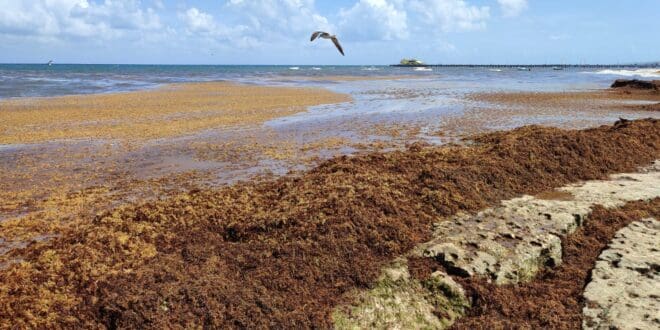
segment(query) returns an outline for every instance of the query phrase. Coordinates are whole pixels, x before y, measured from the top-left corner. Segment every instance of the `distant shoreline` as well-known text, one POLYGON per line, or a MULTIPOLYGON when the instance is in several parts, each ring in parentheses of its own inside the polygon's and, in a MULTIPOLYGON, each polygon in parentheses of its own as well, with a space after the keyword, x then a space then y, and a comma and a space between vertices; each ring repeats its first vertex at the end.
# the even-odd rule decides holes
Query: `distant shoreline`
POLYGON ((660 63, 650 63, 648 64, 417 64, 413 65, 401 64, 391 64, 390 67, 448 67, 471 68, 475 67, 492 68, 515 68, 519 67, 536 68, 552 68, 556 67, 563 68, 653 68, 660 67, 660 63))
MULTIPOLYGON (((559 67, 592 68, 651 68, 660 67, 660 62, 615 64, 464 64, 425 64, 413 65, 391 64, 223 64, 219 63, 215 64, 208 63, 200 64, 164 64, 152 63, 148 64, 144 63, 80 63, 61 62, 54 63, 50 66, 134 66, 143 67, 158 66, 181 67, 212 67, 216 66, 237 67, 289 67, 293 66, 306 67, 367 67, 371 66, 376 67, 410 67, 421 66, 444 67, 548 67, 546 68, 559 67)), ((46 63, 38 62, 1 62, 0 66, 4 66, 39 65, 48 66, 46 63)))

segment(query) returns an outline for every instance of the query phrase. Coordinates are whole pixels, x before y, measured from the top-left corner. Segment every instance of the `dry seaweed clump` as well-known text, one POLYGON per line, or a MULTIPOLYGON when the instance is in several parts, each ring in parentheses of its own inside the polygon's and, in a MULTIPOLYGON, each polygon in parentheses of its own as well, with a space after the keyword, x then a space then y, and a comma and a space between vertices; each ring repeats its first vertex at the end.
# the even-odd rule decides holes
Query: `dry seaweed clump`
POLYGON ((193 327, 264 328, 332 327, 331 312, 336 305, 350 301, 348 293, 374 285, 383 265, 429 237, 432 222, 458 211, 477 210, 520 194, 534 194, 575 181, 601 178, 610 173, 629 171, 660 157, 660 120, 646 119, 579 131, 530 126, 511 131, 478 136, 473 146, 428 147, 413 145, 408 150, 334 158, 299 176, 263 182, 246 183, 218 189, 196 190, 168 199, 124 207, 99 215, 91 222, 80 221, 51 241, 36 243, 12 253, 19 255, 23 260, 0 271, 0 327, 142 327, 157 328, 171 326, 193 327))

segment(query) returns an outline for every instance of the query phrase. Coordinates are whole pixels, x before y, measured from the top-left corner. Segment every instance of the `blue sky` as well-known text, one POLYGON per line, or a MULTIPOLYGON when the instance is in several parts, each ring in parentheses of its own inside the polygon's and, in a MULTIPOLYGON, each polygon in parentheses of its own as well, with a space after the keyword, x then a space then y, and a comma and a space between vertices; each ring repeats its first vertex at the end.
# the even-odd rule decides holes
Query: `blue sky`
POLYGON ((570 0, 345 0, 333 1, 309 0, 0 0, 0 63, 41 63, 51 59, 61 63, 233 64, 388 64, 397 62, 403 57, 416 57, 431 63, 624 63, 660 60, 660 0, 618 0, 582 1, 570 0), (309 34, 318 28, 337 33, 346 51, 346 57, 340 56, 328 40, 309 43, 309 34))

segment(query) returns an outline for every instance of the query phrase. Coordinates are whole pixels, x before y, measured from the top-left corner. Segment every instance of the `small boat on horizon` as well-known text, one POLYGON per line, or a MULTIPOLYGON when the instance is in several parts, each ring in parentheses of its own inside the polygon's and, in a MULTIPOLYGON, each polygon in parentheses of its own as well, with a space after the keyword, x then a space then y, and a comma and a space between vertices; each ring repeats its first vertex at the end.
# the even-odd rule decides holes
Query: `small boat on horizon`
POLYGON ((409 58, 405 58, 401 60, 399 65, 406 66, 423 66, 426 64, 420 60, 414 58, 408 59, 409 58))
POLYGON ((559 71, 564 69, 562 67, 558 67, 556 66, 551 69, 554 69, 552 70, 559 71))
POLYGON ((520 71, 531 71, 531 68, 525 67, 518 67, 517 70, 520 71))

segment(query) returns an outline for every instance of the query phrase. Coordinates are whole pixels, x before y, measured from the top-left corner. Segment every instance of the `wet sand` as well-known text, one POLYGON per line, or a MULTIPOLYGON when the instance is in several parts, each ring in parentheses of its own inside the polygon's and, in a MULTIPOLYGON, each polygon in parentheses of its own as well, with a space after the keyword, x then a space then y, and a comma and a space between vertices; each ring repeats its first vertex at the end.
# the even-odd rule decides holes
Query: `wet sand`
POLYGON ((498 130, 510 129, 528 124, 537 124, 556 127, 579 129, 595 126, 615 121, 620 118, 635 119, 651 117, 659 119, 660 115, 657 111, 660 100, 660 93, 655 92, 637 91, 630 92, 607 89, 589 91, 563 92, 483 92, 466 94, 465 99, 469 101, 464 112, 456 116, 446 116, 436 132, 439 136, 456 135, 463 136, 498 130))
POLYGON ((468 99, 478 102, 484 102, 519 107, 523 107, 527 109, 534 108, 547 108, 555 110, 571 110, 575 111, 596 110, 606 111, 619 109, 634 110, 646 110, 645 106, 652 105, 657 106, 660 102, 660 92, 657 91, 604 89, 584 92, 529 92, 507 93, 476 93, 468 96, 468 99))
POLYGON ((272 79, 274 80, 283 82, 290 81, 313 81, 336 82, 364 81, 394 80, 409 79, 418 79, 423 78, 423 76, 417 75, 390 75, 376 76, 372 75, 368 76, 342 75, 320 75, 318 76, 288 76, 280 78, 272 79))

